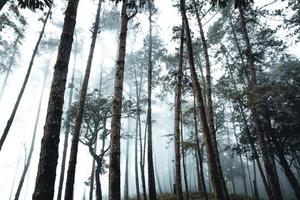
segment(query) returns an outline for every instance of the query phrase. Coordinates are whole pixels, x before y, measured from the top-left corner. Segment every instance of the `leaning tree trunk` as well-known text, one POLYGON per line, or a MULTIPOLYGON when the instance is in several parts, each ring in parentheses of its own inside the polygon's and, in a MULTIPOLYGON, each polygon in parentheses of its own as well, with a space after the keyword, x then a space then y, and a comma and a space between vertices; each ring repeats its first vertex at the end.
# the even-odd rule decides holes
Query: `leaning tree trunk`
MULTIPOLYGON (((279 183, 276 178, 275 170, 272 164, 266 139, 262 129, 262 123, 259 117, 259 113, 257 108, 255 105, 251 105, 250 108, 254 122, 257 136, 261 149, 262 153, 262 157, 264 161, 265 168, 269 184, 272 197, 268 197, 272 200, 279 200, 283 199, 280 189, 279 183)), ((249 88, 252 89, 256 86, 257 82, 256 77, 256 67, 254 61, 254 57, 252 52, 252 48, 250 42, 246 25, 246 21, 244 15, 244 9, 242 4, 238 2, 237 7, 238 5, 239 14, 241 22, 241 26, 244 39, 246 46, 246 53, 250 75, 251 79, 250 80, 249 88)), ((255 97, 252 92, 249 96, 249 101, 253 103, 258 100, 255 97)))
POLYGON ((0 140, 0 150, 1 150, 6 138, 8 134, 13 121, 18 108, 19 104, 21 100, 29 79, 29 78, 36 55, 38 51, 39 46, 44 34, 46 25, 48 21, 49 17, 51 13, 51 8, 49 8, 49 10, 44 21, 43 26, 36 44, 27 70, 21 89, 19 92, 18 96, 13 109, 9 118, 0 140))
MULTIPOLYGON (((59 182, 58 191, 57 200, 61 200, 65 173, 65 169, 66 157, 67 153, 69 136, 70 130, 70 123, 69 119, 66 123, 65 128, 65 133, 63 151, 61 167, 60 178, 59 182)), ((77 41, 75 41, 75 45, 74 60, 73 72, 72 73, 71 82, 69 85, 70 90, 68 102, 68 110, 72 109, 71 108, 73 96, 74 83, 75 69, 76 58, 77 50, 77 41)))
POLYGON ((150 34, 148 57, 148 92, 147 103, 148 109, 147 109, 148 139, 148 146, 147 150, 148 162, 148 179, 149 199, 151 200, 155 200, 157 199, 155 183, 155 179, 153 163, 153 159, 152 138, 152 88, 152 67, 153 69, 152 60, 152 0, 148 0, 149 18, 149 36, 150 34))
POLYGON ((12 49, 13 47, 13 53, 11 57, 10 58, 10 59, 7 70, 6 69, 6 74, 4 79, 2 87, 1 86, 0 99, 1 99, 3 95, 4 91, 6 87, 8 78, 11 72, 11 69, 13 65, 16 53, 17 53, 17 46, 19 42, 19 37, 21 36, 18 36, 14 42, 12 49))
POLYGON ((42 100, 44 94, 47 77, 47 73, 45 73, 45 75, 41 92, 39 102, 36 118, 34 128, 31 144, 28 156, 26 160, 26 163, 23 170, 18 186, 15 196, 15 200, 18 200, 22 189, 27 172, 31 163, 32 154, 33 154, 36 137, 37 129, 40 116, 40 115, 42 100))
POLYGON ((40 156, 35 187, 33 195, 33 200, 52 200, 54 195, 54 189, 58 156, 58 148, 62 114, 66 81, 67 77, 68 67, 72 46, 78 5, 79 0, 69 0, 67 5, 61 39, 58 51, 57 61, 54 67, 54 73, 50 93, 47 112, 46 121, 44 128, 44 135, 42 140, 40 156))
POLYGON ((102 0, 99 0, 95 22, 93 27, 92 38, 89 55, 86 68, 81 90, 80 93, 79 105, 78 106, 76 115, 75 120, 75 124, 72 141, 71 146, 69 164, 67 174, 67 176, 65 194, 65 200, 73 200, 73 194, 75 178, 75 175, 77 159, 78 148, 80 133, 81 125, 83 117, 85 102, 88 86, 90 74, 92 63, 97 36, 99 30, 100 14, 102 2, 102 0))
POLYGON ((175 169, 176 189, 176 196, 177 200, 183 200, 181 174, 181 169, 180 142, 180 134, 182 130, 180 130, 180 121, 183 119, 180 119, 181 107, 182 84, 183 68, 183 52, 184 32, 184 28, 183 23, 181 29, 180 47, 179 58, 179 62, 177 74, 176 88, 175 91, 175 110, 174 129, 174 133, 175 163, 175 169))
POLYGON ((201 121, 202 129, 204 136, 206 149, 208 160, 211 177, 211 180, 216 198, 216 199, 221 200, 225 200, 229 199, 226 194, 223 193, 222 186, 223 182, 219 179, 218 172, 218 166, 213 144, 211 140, 211 135, 210 130, 208 124, 207 117, 203 101, 202 90, 199 83, 195 68, 192 43, 188 21, 188 19, 186 15, 185 0, 180 0, 180 6, 181 14, 183 18, 185 25, 186 36, 186 40, 188 55, 189 65, 192 82, 193 90, 197 100, 197 104, 199 111, 199 117, 201 121))
POLYGON ((200 146, 200 142, 198 136, 198 127, 197 123, 196 104, 196 97, 194 96, 193 114, 194 120, 195 133, 196 141, 196 153, 198 158, 200 169, 200 177, 202 190, 199 191, 202 191, 204 194, 205 200, 208 200, 208 196, 206 188, 205 180, 204 175, 203 162, 203 158, 201 152, 200 146))
MULTIPOLYGON (((200 17, 199 12, 197 7, 195 7, 195 11, 199 28, 200 32, 200 35, 202 43, 204 54, 205 61, 206 77, 206 83, 205 81, 206 88, 207 110, 207 114, 208 120, 207 118, 212 143, 215 153, 215 157, 217 164, 218 175, 220 180, 223 183, 221 184, 223 192, 227 199, 229 198, 228 189, 227 191, 225 180, 223 174, 219 157, 219 154, 217 142, 216 133, 214 125, 214 121, 213 106, 212 98, 211 77, 211 70, 210 61, 209 57, 207 44, 203 29, 202 23, 200 17)), ((193 0, 194 5, 197 5, 196 4, 195 0, 193 0)))
POLYGON ((122 97, 123 88, 124 72, 125 59, 126 49, 126 43, 127 33, 128 21, 135 16, 136 12, 129 16, 126 14, 127 0, 124 0, 122 5, 121 18, 121 28, 119 40, 119 46, 117 62, 115 79, 114 88, 114 96, 112 112, 111 127, 111 137, 109 174, 109 200, 121 200, 120 177, 120 137, 121 119, 122 97))

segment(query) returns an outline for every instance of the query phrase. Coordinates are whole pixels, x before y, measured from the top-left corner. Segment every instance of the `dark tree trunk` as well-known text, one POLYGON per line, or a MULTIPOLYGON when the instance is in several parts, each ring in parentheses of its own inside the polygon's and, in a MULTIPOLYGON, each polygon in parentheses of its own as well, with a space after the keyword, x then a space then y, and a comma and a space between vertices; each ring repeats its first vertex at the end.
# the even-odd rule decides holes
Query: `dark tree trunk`
MULTIPOLYGON (((208 196, 206 188, 205 180, 204 175, 203 164, 203 160, 200 147, 200 143, 198 135, 198 127, 196 109, 196 98, 194 95, 194 104, 193 113, 195 130, 196 144, 197 145, 196 148, 197 157, 199 162, 200 168, 200 178, 201 186, 202 190, 201 190, 204 194, 205 199, 208 200, 208 196)), ((200 183, 199 184, 200 186, 200 183)))
POLYGON ((45 28, 48 21, 49 17, 51 13, 51 8, 50 8, 44 20, 43 26, 36 44, 32 55, 31 58, 26 74, 20 91, 19 92, 18 96, 12 111, 2 135, 0 141, 0 150, 1 150, 6 138, 8 134, 18 108, 19 104, 21 100, 29 79, 30 74, 34 63, 35 57, 38 51, 39 46, 44 34, 45 28))
POLYGON ((67 5, 61 39, 58 51, 57 61, 54 67, 54 73, 50 93, 47 112, 46 121, 44 128, 44 134, 41 145, 41 149, 35 188, 33 195, 33 200, 52 200, 54 195, 54 188, 58 155, 58 148, 62 114, 66 81, 67 78, 68 66, 72 47, 73 37, 76 21, 77 9, 79 0, 69 0, 67 5))
POLYGON ((19 182, 17 190, 15 196, 14 200, 18 200, 22 189, 27 172, 31 163, 31 160, 34 149, 36 137, 37 129, 40 116, 41 107, 43 96, 44 94, 47 77, 47 73, 45 73, 45 75, 41 92, 40 96, 39 101, 35 123, 33 133, 31 144, 28 156, 26 160, 26 163, 22 172, 21 178, 19 182))
POLYGON ((128 22, 136 13, 130 16, 127 16, 126 9, 127 0, 124 0, 122 5, 121 20, 121 28, 119 42, 119 46, 117 62, 115 79, 114 88, 114 96, 112 112, 111 127, 111 142, 109 173, 109 200, 121 200, 120 179, 120 137, 121 119, 122 97, 123 88, 124 72, 125 59, 126 49, 126 43, 128 22))
POLYGON ((183 200, 181 174, 181 168, 180 143, 180 138, 181 133, 180 126, 180 121, 183 119, 180 119, 181 107, 182 86, 183 66, 183 52, 184 32, 184 27, 182 23, 181 32, 180 45, 179 60, 179 64, 177 73, 177 77, 175 95, 175 106, 174 133, 174 139, 175 159, 175 169, 176 189, 176 196, 177 200, 183 200))
MULTIPOLYGON (((89 200, 93 200, 94 187, 95 173, 95 168, 96 162, 95 164, 95 159, 93 159, 92 163, 92 167, 90 179, 91 182, 90 183, 89 198, 89 200)), ((97 141, 96 139, 95 146, 94 146, 96 150, 97 148, 97 144, 96 146, 97 141)))
MULTIPOLYGON (((254 122, 257 136, 258 137, 258 141, 260 145, 262 153, 262 157, 264 161, 265 168, 269 184, 272 197, 270 196, 268 197, 272 200, 274 199, 279 200, 283 199, 280 189, 278 181, 276 180, 276 176, 274 167, 272 165, 266 140, 265 136, 262 129, 262 124, 260 119, 258 110, 255 105, 251 105, 250 108, 254 122)), ((252 49, 248 35, 245 18, 244 15, 244 10, 242 6, 242 4, 238 4, 239 16, 240 16, 242 32, 246 46, 246 54, 248 63, 248 67, 250 72, 250 78, 251 76, 249 87, 251 89, 256 86, 257 83, 256 78, 256 67, 254 61, 254 57, 252 51, 252 49)), ((254 101, 255 103, 255 98, 259 98, 258 97, 253 95, 249 95, 249 101, 253 103, 254 101)))
MULTIPOLYGON (((125 174, 124 189, 124 200, 129 200, 129 176, 128 172, 129 168, 128 170, 129 166, 129 138, 127 138, 126 145, 126 157, 125 170, 125 174)), ((129 127, 128 130, 129 132, 129 127)), ((129 122, 128 123, 129 125, 129 122)))
MULTIPOLYGON (((206 88, 207 110, 207 114, 208 120, 207 118, 212 143, 215 153, 215 158, 217 163, 217 167, 219 179, 222 183, 221 185, 223 192, 227 199, 228 197, 229 199, 228 189, 227 191, 225 180, 223 174, 219 157, 218 145, 217 144, 216 133, 214 125, 214 121, 213 106, 212 98, 211 77, 211 70, 210 61, 209 57, 207 44, 202 25, 199 13, 197 7, 194 8, 195 11, 198 24, 200 32, 200 35, 202 43, 204 54, 205 61, 206 77, 206 83, 205 81, 206 88)), ((193 0, 194 5, 197 5, 196 4, 195 0, 193 0)))
POLYGON ((95 173, 96 189, 96 200, 102 200, 102 193, 101 184, 100 177, 101 163, 98 163, 96 169, 95 173))
POLYGON ((93 27, 92 38, 89 55, 86 68, 81 90, 80 93, 79 105, 78 106, 76 115, 75 120, 75 124, 72 141, 71 146, 69 162, 67 174, 65 194, 65 200, 73 200, 73 194, 75 178, 75 175, 77 159, 78 146, 80 134, 81 124, 82 122, 85 103, 86 95, 88 87, 89 80, 92 63, 97 36, 99 28, 100 16, 100 15, 102 0, 99 0, 95 22, 93 27))
POLYGON ((10 58, 10 59, 7 70, 6 71, 5 77, 3 83, 1 90, 0 97, 1 100, 3 95, 3 94, 6 87, 8 78, 11 72, 11 68, 12 68, 16 53, 17 53, 17 46, 19 42, 19 35, 14 42, 12 49, 13 47, 13 53, 11 57, 10 58))
MULTIPOLYGON (((65 166, 67 153, 69 136, 70 130, 70 121, 67 121, 66 124, 65 129, 64 142, 63 151, 61 168, 60 177, 59 183, 58 190, 57 200, 61 200, 65 173, 65 166)), ((70 90, 68 102, 68 110, 70 110, 72 104, 73 94, 74 84, 75 68, 77 49, 77 41, 75 41, 75 45, 74 60, 73 72, 72 73, 71 82, 69 85, 70 90)))
MULTIPOLYGON (((185 186, 186 200, 189 200, 190 198, 189 191, 189 187, 187 179, 187 174, 185 158, 185 154, 183 146, 183 141, 184 143, 183 136, 183 122, 184 121, 180 120, 180 137, 181 149, 182 161, 183 173, 185 186)), ((180 114, 180 118, 183 119, 182 108, 181 106, 180 114)), ((182 100, 181 98, 180 101, 182 100)))
POLYGON ((249 182, 250 187, 253 199, 254 198, 256 198, 254 192, 252 181, 251 174, 250 173, 249 160, 247 156, 247 153, 245 154, 246 158, 246 164, 248 176, 249 182))
POLYGON ((148 179, 149 199, 151 200, 155 200, 157 199, 156 192, 155 179, 153 163, 153 159, 152 138, 152 88, 152 67, 153 69, 152 62, 152 0, 148 0, 149 18, 149 38, 150 38, 149 42, 148 63, 148 93, 147 102, 148 110, 147 108, 148 136, 148 146, 147 150, 148 164, 148 179))
POLYGON ((180 0, 180 6, 181 14, 183 18, 185 25, 186 36, 186 40, 188 55, 189 65, 192 82, 193 90, 197 100, 197 104, 199 111, 199 116, 201 121, 202 129, 204 136, 206 149, 211 177, 211 181, 213 185, 214 191, 216 195, 216 199, 221 200, 225 200, 229 199, 226 194, 223 193, 222 186, 223 182, 219 179, 218 172, 218 166, 213 144, 211 140, 211 135, 210 130, 208 125, 206 113, 203 101, 202 90, 199 83, 195 68, 192 43, 188 21, 188 19, 186 15, 185 0, 180 0))

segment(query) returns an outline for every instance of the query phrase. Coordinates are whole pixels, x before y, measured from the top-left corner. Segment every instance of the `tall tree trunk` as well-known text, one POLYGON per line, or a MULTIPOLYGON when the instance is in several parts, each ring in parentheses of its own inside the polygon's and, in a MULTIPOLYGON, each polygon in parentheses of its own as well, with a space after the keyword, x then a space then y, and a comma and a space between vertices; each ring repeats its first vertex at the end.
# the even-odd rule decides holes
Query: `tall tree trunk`
POLYGON ((101 183, 100 178, 101 164, 102 166, 101 162, 99 163, 97 163, 97 165, 95 173, 96 189, 96 200, 102 200, 102 194, 101 183))
POLYGON ((92 38, 89 55, 86 68, 81 90, 80 93, 79 105, 78 106, 76 115, 75 120, 75 124, 72 141, 71 146, 69 163, 68 167, 66 184, 65 195, 65 200, 73 200, 73 192, 75 179, 75 175, 77 159, 78 146, 80 134, 81 125, 83 117, 85 102, 88 86, 90 74, 92 63, 97 36, 99 28, 100 16, 101 7, 102 3, 102 0, 99 0, 95 22, 93 27, 92 38))
MULTIPOLYGON (((96 162, 95 164, 95 159, 93 159, 92 163, 92 167, 90 179, 90 187, 89 196, 89 200, 93 200, 94 188, 95 172, 95 168, 96 162)), ((97 149, 97 144, 96 146, 97 142, 97 139, 95 143, 95 144, 94 148, 97 149)))
MULTIPOLYGON (((262 153, 262 159, 263 157, 266 172, 269 183, 270 188, 272 195, 272 197, 268 197, 272 200, 274 199, 279 200, 283 199, 280 189, 278 181, 276 180, 275 171, 274 167, 272 165, 266 140, 265 136, 262 129, 262 125, 259 116, 260 115, 256 106, 251 104, 250 108, 255 125, 256 132, 261 149, 262 153)), ((244 10, 243 6, 240 2, 238 5, 239 14, 241 22, 241 26, 244 39, 246 46, 246 53, 250 75, 251 79, 250 80, 249 89, 253 89, 256 85, 257 84, 256 75, 256 67, 254 61, 254 57, 252 51, 252 49, 249 38, 244 15, 244 10)), ((258 97, 254 97, 254 95, 249 95, 249 101, 253 103, 255 102, 255 98, 259 98, 258 97)))
POLYGON ((199 83, 195 68, 192 43, 188 21, 188 19, 186 15, 185 0, 180 0, 180 6, 181 14, 183 18, 185 26, 186 36, 186 40, 188 55, 189 65, 192 82, 193 90, 197 100, 197 104, 199 111, 199 117, 201 120, 202 130, 204 134, 205 143, 208 160, 211 177, 211 181, 213 185, 215 196, 216 194, 216 199, 221 200, 225 200, 229 199, 227 195, 223 192, 222 188, 225 188, 225 186, 222 187, 223 181, 220 180, 218 174, 218 166, 213 144, 211 140, 211 135, 210 130, 208 125, 206 113, 203 101, 202 90, 199 83))
POLYGON ((120 137, 121 119, 122 97, 123 87, 124 71, 126 48, 126 43, 128 22, 131 18, 135 16, 136 12, 130 16, 127 15, 126 10, 127 0, 124 0, 122 5, 121 20, 121 28, 119 42, 119 49, 117 62, 115 79, 114 88, 114 96, 112 112, 111 127, 111 137, 109 174, 109 200, 121 200, 120 183, 120 137))
MULTIPOLYGON (((185 152, 183 146, 184 139, 183 138, 183 122, 182 118, 183 119, 182 107, 181 105, 180 116, 181 120, 180 121, 180 140, 181 146, 182 162, 183 172, 185 187, 186 199, 189 200, 190 198, 189 191, 189 187, 187 179, 187 174, 185 158, 185 152)), ((182 101, 182 99, 179 100, 182 101)))
MULTIPOLYGON (((67 153, 69 136, 70 132, 70 121, 67 121, 65 127, 63 152, 62 159, 59 184, 58 189, 58 191, 57 200, 61 200, 65 173, 65 166, 67 153)), ((71 108, 73 96, 74 83, 75 69, 76 60, 77 50, 77 41, 75 38, 75 46, 74 59, 74 63, 72 75, 70 84, 69 85, 70 90, 68 102, 68 110, 72 109, 71 108)))
POLYGON ((19 182, 17 190, 15 196, 14 200, 18 200, 22 189, 27 172, 31 163, 31 160, 34 149, 36 137, 37 129, 40 116, 41 107, 43 96, 44 94, 47 77, 47 73, 45 71, 45 75, 41 92, 39 100, 39 104, 38 106, 36 118, 32 137, 31 144, 28 156, 26 160, 26 163, 22 172, 21 178, 19 182))
POLYGON ((12 49, 13 47, 13 53, 11 57, 10 58, 10 59, 7 70, 6 71, 5 77, 2 85, 0 95, 0 99, 2 99, 3 94, 6 87, 8 78, 11 72, 11 68, 12 68, 16 53, 17 53, 17 46, 19 42, 20 36, 18 36, 14 42, 12 49))
POLYGON ((76 22, 77 9, 79 0, 69 0, 67 5, 61 39, 58 51, 57 61, 54 67, 54 73, 50 93, 47 112, 46 121, 44 128, 44 134, 41 145, 41 149, 38 169, 33 197, 33 200, 52 200, 54 195, 54 188, 58 155, 58 147, 62 113, 66 81, 67 77, 68 67, 73 40, 73 36, 76 22))
POLYGON ((148 93, 147 102, 148 110, 147 108, 148 136, 148 146, 147 151, 148 163, 147 161, 148 167, 148 179, 149 199, 152 200, 156 200, 157 198, 156 194, 155 179, 153 163, 153 159, 152 138, 152 88, 152 67, 153 69, 152 62, 152 11, 152 0, 148 0, 149 18, 149 41, 148 62, 148 93))
POLYGON ((251 191, 252 197, 257 198, 255 196, 253 187, 252 182, 251 174, 250 173, 249 160, 247 156, 247 153, 245 153, 246 159, 246 164, 248 176, 249 183, 251 191))
POLYGON ((29 78, 36 55, 38 51, 39 45, 43 37, 46 25, 48 21, 49 17, 51 13, 51 8, 50 8, 44 20, 43 26, 36 44, 32 55, 31 58, 26 74, 20 91, 19 92, 18 96, 12 111, 2 135, 0 141, 0 150, 1 150, 6 138, 8 134, 13 121, 18 108, 20 102, 28 82, 29 78))
MULTIPOLYGON (((208 120, 207 118, 212 143, 215 153, 215 157, 217 164, 217 169, 219 178, 222 183, 221 185, 222 187, 223 192, 227 199, 228 197, 229 199, 228 189, 227 191, 225 180, 223 174, 219 157, 218 145, 217 144, 216 133, 214 125, 214 121, 213 106, 212 98, 211 77, 211 70, 207 44, 202 25, 198 9, 197 7, 194 7, 199 28, 200 32, 200 35, 202 43, 204 54, 205 61, 206 77, 206 83, 205 81, 206 88, 207 110, 207 114, 208 120)), ((196 4, 195 0, 193 0, 194 5, 197 5, 196 4)))
POLYGON ((175 95, 175 100, 174 131, 174 139, 175 159, 175 166, 176 192, 176 196, 177 200, 183 200, 181 174, 181 165, 180 146, 181 148, 180 139, 181 132, 180 127, 180 123, 182 119, 180 119, 181 107, 182 86, 183 66, 183 52, 184 32, 184 28, 183 23, 181 29, 180 45, 179 60, 179 64, 177 73, 177 77, 175 95))
POLYGON ((204 176, 203 163, 203 158, 201 153, 199 137, 198 136, 198 129, 196 109, 196 97, 194 96, 193 114, 194 120, 195 133, 196 141, 196 151, 200 167, 200 177, 202 190, 201 190, 204 194, 205 199, 208 200, 208 196, 206 188, 205 180, 204 176))
MULTIPOLYGON (((125 174, 124 189, 124 200, 129 200, 129 193, 128 195, 129 191, 128 193, 129 189, 129 173, 128 175, 129 168, 128 170, 129 166, 129 138, 127 138, 126 145, 126 157, 125 170, 125 174)), ((128 126, 129 126, 129 122, 128 121, 128 126)), ((129 130, 129 129, 128 127, 128 132, 129 130)))
MULTIPOLYGON (((135 140, 135 159, 134 157, 135 161, 135 180, 136 192, 137 200, 140 200, 139 180, 138 163, 138 135, 139 131, 138 128, 139 130, 138 119, 138 115, 136 118, 136 123, 135 140)), ((136 108, 139 109, 139 106, 136 108)))

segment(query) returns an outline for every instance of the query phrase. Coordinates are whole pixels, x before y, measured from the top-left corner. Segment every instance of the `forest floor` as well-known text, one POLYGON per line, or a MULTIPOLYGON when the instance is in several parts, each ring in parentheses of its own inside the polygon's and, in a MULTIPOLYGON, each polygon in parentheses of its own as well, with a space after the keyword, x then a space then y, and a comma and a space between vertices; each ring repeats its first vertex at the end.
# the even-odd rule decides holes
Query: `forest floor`
MULTIPOLYGON (((176 200, 176 195, 174 194, 165 194, 161 195, 158 195, 158 200, 176 200)), ((200 193, 190 193, 190 200, 205 200, 204 195, 200 193)), ((253 198, 247 197, 240 195, 235 195, 231 194, 230 196, 232 200, 253 200, 253 198)), ((214 199, 212 194, 209 194, 209 199, 214 199)))

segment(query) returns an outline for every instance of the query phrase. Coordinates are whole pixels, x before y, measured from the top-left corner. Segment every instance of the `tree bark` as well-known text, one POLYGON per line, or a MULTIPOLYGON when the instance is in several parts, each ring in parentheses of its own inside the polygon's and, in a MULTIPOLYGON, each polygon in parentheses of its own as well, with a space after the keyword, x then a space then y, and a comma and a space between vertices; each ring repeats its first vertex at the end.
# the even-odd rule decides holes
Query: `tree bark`
POLYGON ((100 175, 101 163, 98 163, 96 169, 95 175, 96 187, 96 200, 102 200, 102 191, 101 186, 100 175))
POLYGON ((51 8, 49 8, 49 10, 44 21, 43 26, 36 44, 32 55, 31 58, 26 74, 20 91, 19 92, 18 96, 12 111, 2 135, 0 141, 0 150, 2 149, 3 145, 8 134, 18 108, 19 104, 21 100, 29 79, 30 74, 34 63, 35 57, 38 51, 39 45, 43 37, 45 30, 46 25, 48 21, 49 17, 51 13, 51 8))
POLYGON ((67 174, 67 176, 65 194, 65 200, 73 200, 73 192, 75 179, 75 175, 77 159, 78 146, 79 142, 80 133, 81 125, 83 117, 85 102, 88 86, 90 74, 92 63, 94 52, 96 42, 99 28, 100 18, 100 14, 102 2, 102 0, 99 0, 97 10, 97 12, 94 25, 93 27, 92 38, 89 55, 86 68, 81 90, 80 93, 79 105, 78 106, 76 115, 75 120, 75 124, 73 136, 71 146, 69 162, 67 174))
POLYGON ((47 112, 46 121, 44 128, 44 135, 41 144, 41 149, 38 169, 33 197, 33 200, 52 200, 54 195, 54 188, 58 155, 59 134, 60 134, 61 121, 66 81, 71 50, 73 41, 73 37, 76 21, 77 9, 79 0, 69 0, 67 5, 63 28, 61 36, 61 39, 58 51, 57 61, 54 67, 54 73, 50 93, 47 112))
POLYGON ((149 20, 149 41, 148 62, 148 93, 147 102, 148 110, 147 108, 148 136, 148 146, 147 150, 148 164, 148 179, 149 199, 152 200, 156 200, 157 198, 156 192, 155 179, 153 163, 153 159, 152 138, 152 72, 153 68, 152 59, 152 0, 148 0, 149 20))
POLYGON ((184 32, 184 27, 182 22, 181 33, 180 42, 179 63, 177 74, 176 88, 175 91, 175 100, 174 105, 175 103, 174 128, 174 140, 175 160, 175 166, 176 192, 176 196, 177 200, 183 200, 181 174, 181 163, 180 148, 181 144, 180 139, 181 132, 180 127, 180 121, 183 119, 180 119, 181 107, 182 86, 183 66, 183 52, 184 32))
POLYGON ((26 163, 22 172, 21 178, 19 182, 17 190, 15 196, 15 200, 18 200, 20 195, 25 178, 28 170, 31 163, 31 160, 34 149, 36 137, 37 129, 40 116, 41 107, 43 96, 44 94, 47 77, 47 73, 45 73, 45 75, 41 92, 40 96, 39 101, 36 118, 34 127, 32 139, 30 148, 28 156, 26 160, 26 163))
POLYGON ((181 14, 183 18, 185 24, 186 38, 187 49, 188 53, 189 67, 192 81, 193 89, 195 95, 197 100, 197 104, 199 111, 199 117, 201 120, 202 130, 204 134, 205 143, 208 160, 211 177, 211 181, 213 186, 215 195, 216 195, 216 199, 221 200, 225 200, 229 199, 226 194, 223 193, 222 186, 223 182, 219 179, 218 172, 218 166, 214 149, 213 144, 211 140, 211 135, 207 120, 207 117, 203 101, 202 90, 199 83, 195 68, 192 43, 188 21, 188 19, 186 15, 185 0, 180 0, 180 6, 181 14))
MULTIPOLYGON (((186 199, 189 200, 190 198, 189 191, 189 187, 187 179, 187 174, 185 158, 185 154, 183 146, 184 139, 183 138, 183 122, 184 121, 180 120, 180 140, 181 146, 182 162, 183 172, 185 187, 186 199)), ((183 119, 182 108, 181 106, 180 114, 180 118, 183 119)), ((182 101, 182 99, 179 100, 182 101)))
MULTIPOLYGON (((65 169, 66 157, 67 153, 69 136, 70 130, 70 122, 68 121, 66 122, 65 131, 64 144, 63 149, 62 162, 61 167, 60 178, 59 182, 58 191, 57 200, 61 200, 65 173, 65 169)), ((77 41, 75 41, 75 45, 74 62, 73 71, 72 73, 71 82, 69 85, 70 90, 68 102, 68 110, 70 110, 72 104, 73 94, 74 84, 75 68, 77 49, 77 41)))
POLYGON ((1 0, 0 5, 0 12, 4 6, 8 1, 9 0, 1 0))
POLYGON ((121 119, 122 97, 123 88, 124 72, 125 59, 126 49, 126 43, 128 22, 131 18, 135 16, 136 13, 128 17, 126 11, 127 0, 124 0, 122 5, 121 20, 121 25, 119 43, 118 57, 117 62, 115 79, 114 88, 114 96, 112 112, 111 127, 111 147, 110 154, 109 177, 109 200, 121 200, 120 179, 120 137, 121 119))

